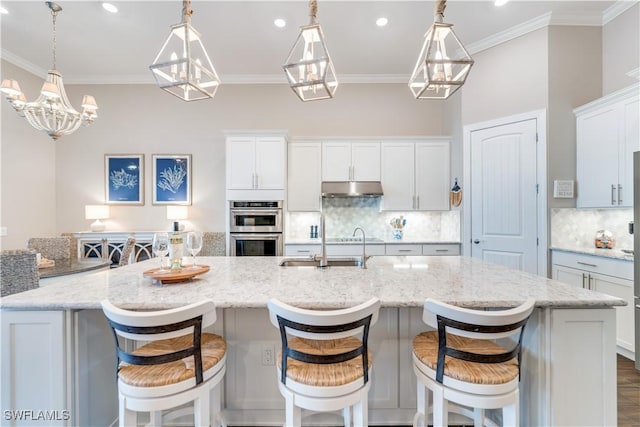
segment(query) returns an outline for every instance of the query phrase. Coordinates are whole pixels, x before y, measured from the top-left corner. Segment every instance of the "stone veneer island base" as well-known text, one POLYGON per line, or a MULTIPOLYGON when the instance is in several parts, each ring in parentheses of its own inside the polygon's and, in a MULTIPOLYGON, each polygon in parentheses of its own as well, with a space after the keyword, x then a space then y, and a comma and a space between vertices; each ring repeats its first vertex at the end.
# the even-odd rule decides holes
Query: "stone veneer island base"
MULTIPOLYGON (((624 304, 623 300, 466 257, 375 257, 368 261, 368 269, 337 267, 322 270, 310 267, 279 267, 280 257, 199 257, 197 263, 209 265, 211 271, 190 282, 160 286, 143 277, 142 272, 157 266, 157 259, 80 277, 1 299, 1 425, 109 425, 117 419, 117 398, 114 364, 113 339, 99 305, 104 298, 127 309, 161 309, 184 305, 207 297, 214 300, 221 316, 213 329, 228 341, 227 370, 224 389, 224 417, 230 425, 282 425, 285 405, 278 391, 273 357, 279 346, 279 332, 269 323, 266 305, 271 296, 302 307, 323 309, 353 306, 375 295, 383 302, 380 317, 370 335, 374 357, 369 420, 372 425, 410 425, 415 411, 416 385, 411 363, 411 342, 414 335, 428 328, 421 321, 423 300, 430 297, 465 307, 498 308, 514 306, 533 296, 537 306, 525 330, 521 395, 521 424, 526 426, 615 425, 617 421, 616 376, 615 307, 624 304), (20 417, 28 422, 15 422, 20 417)), ((338 424, 339 417, 322 413, 304 420, 306 425, 338 424)))

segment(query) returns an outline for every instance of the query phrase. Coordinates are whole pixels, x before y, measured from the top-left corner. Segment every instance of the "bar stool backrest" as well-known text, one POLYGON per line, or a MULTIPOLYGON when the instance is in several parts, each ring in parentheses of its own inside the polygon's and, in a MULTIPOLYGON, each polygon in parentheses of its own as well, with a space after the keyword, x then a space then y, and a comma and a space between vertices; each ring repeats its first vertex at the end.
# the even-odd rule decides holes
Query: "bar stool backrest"
POLYGON ((271 299, 268 304, 271 323, 280 330, 282 345, 282 359, 281 382, 286 384, 287 357, 304 362, 325 364, 342 362, 353 359, 362 355, 364 378, 364 382, 368 382, 368 341, 369 329, 377 321, 380 305, 380 301, 375 297, 359 305, 345 309, 331 310, 308 310, 289 305, 275 299, 271 299), (360 336, 362 345, 353 350, 339 354, 323 355, 306 353, 289 347, 288 342, 288 335, 311 340, 335 340, 355 336, 360 336))
POLYGON ((445 356, 478 363, 502 363, 517 357, 520 367, 522 337, 525 325, 534 308, 535 300, 530 298, 519 306, 505 310, 478 310, 459 307, 431 299, 425 301, 422 321, 438 330, 438 360, 436 374, 436 381, 442 383, 443 379, 445 356), (447 346, 447 333, 474 339, 489 340, 508 338, 518 334, 514 347, 506 352, 497 354, 481 354, 459 350, 447 346))

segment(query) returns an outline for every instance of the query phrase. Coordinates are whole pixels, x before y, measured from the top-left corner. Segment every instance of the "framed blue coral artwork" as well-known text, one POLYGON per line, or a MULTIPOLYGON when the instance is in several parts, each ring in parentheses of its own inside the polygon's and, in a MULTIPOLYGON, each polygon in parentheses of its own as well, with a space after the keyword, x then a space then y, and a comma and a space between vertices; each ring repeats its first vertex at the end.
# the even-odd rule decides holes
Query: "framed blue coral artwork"
POLYGON ((153 204, 161 205, 165 204, 170 205, 191 205, 191 155, 157 155, 152 155, 153 174, 153 204))
POLYGON ((105 154, 105 197, 107 205, 108 204, 144 205, 144 154, 129 154, 125 155, 105 154))

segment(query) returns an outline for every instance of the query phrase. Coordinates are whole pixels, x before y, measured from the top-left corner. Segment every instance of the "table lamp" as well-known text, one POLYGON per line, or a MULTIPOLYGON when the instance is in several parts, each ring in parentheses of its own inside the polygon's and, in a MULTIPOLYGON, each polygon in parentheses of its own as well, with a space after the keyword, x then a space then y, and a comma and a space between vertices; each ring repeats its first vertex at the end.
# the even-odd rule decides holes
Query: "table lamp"
POLYGON ((91 231, 96 232, 100 232, 105 230, 105 224, 99 220, 109 218, 109 206, 105 205, 85 205, 85 219, 95 220, 90 227, 91 231))
POLYGON ((188 218, 188 210, 187 206, 183 206, 181 205, 177 206, 173 205, 169 205, 167 208, 167 219, 174 221, 174 230, 179 230, 180 226, 178 222, 180 220, 184 220, 188 218), (178 224, 178 226, 175 225, 178 224))

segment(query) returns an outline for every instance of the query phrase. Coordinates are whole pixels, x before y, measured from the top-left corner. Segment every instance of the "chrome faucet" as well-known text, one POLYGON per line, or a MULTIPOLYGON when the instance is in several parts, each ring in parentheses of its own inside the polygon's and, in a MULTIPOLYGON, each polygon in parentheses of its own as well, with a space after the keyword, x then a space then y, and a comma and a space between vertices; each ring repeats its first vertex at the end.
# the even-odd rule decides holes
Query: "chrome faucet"
POLYGON ((318 267, 323 268, 328 266, 326 250, 326 244, 325 221, 325 217, 324 213, 321 213, 320 225, 321 229, 321 254, 319 258, 317 256, 314 258, 319 259, 319 263, 318 267))
POLYGON ((363 249, 360 265, 361 268, 366 269, 366 261, 368 258, 366 254, 366 235, 364 230, 360 227, 356 227, 354 230, 352 237, 353 236, 354 238, 356 233, 359 229, 362 233, 362 237, 363 249))

